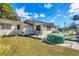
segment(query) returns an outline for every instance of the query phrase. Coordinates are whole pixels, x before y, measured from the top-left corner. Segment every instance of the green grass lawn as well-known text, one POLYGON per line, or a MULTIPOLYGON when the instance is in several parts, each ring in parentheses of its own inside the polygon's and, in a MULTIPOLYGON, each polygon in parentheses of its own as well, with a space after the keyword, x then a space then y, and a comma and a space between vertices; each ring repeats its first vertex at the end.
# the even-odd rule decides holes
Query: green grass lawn
POLYGON ((40 40, 28 37, 23 37, 19 36, 15 37, 17 36, 13 37, 8 37, 0 38, 0 55, 11 56, 64 56, 62 55, 69 56, 73 56, 71 55, 75 56, 75 55, 79 56, 79 51, 77 50, 75 50, 63 47, 55 45, 52 45, 44 43, 40 40))

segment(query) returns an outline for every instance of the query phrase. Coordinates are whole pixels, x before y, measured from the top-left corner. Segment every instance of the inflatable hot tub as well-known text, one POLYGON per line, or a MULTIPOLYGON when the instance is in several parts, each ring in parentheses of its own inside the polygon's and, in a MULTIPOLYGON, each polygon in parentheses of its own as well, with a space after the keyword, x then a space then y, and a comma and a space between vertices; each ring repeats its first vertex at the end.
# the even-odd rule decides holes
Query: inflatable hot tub
POLYGON ((53 34, 49 34, 47 37, 47 41, 52 43, 59 44, 64 43, 65 40, 64 35, 55 33, 51 33, 53 34))

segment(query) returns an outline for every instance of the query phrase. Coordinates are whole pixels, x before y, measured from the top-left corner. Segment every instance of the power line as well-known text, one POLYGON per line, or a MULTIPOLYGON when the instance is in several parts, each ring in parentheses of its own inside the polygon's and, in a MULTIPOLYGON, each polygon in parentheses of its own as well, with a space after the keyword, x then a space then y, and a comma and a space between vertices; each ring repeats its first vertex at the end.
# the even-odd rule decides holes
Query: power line
MULTIPOLYGON (((64 7, 68 5, 64 4, 58 8, 53 12, 55 12, 54 16, 52 15, 51 15, 48 17, 46 19, 52 16, 53 16, 53 19, 55 17, 57 12, 59 8, 62 9, 63 7, 64 5, 64 7)), ((69 15, 67 12, 62 13, 64 14, 68 14, 69 15)), ((65 23, 66 23, 66 22, 65 21, 65 23)))
MULTIPOLYGON (((58 9, 60 9, 64 6, 66 5, 64 3, 63 5, 56 9, 54 9, 56 10, 51 13, 53 13, 57 13, 58 9)), ((51 14, 51 15, 44 19, 47 19, 52 16, 53 16, 54 18, 55 14, 54 16, 51 14)))

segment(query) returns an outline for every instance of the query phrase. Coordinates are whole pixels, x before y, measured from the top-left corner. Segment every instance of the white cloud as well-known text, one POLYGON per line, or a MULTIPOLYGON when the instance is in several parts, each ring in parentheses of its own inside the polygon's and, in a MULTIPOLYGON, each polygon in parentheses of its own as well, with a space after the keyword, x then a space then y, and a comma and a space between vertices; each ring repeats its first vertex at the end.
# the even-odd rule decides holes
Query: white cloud
POLYGON ((54 20, 61 16, 61 14, 56 14, 53 18, 54 20))
POLYGON ((19 17, 20 15, 20 17, 25 15, 24 8, 24 7, 20 8, 16 8, 16 12, 19 17))
POLYGON ((21 19, 23 21, 27 19, 29 20, 29 19, 42 17, 43 19, 45 16, 45 14, 41 13, 42 14, 38 14, 34 12, 34 13, 27 12, 27 10, 23 7, 21 8, 16 8, 16 12, 17 14, 21 19))
POLYGON ((69 13, 74 14, 79 14, 79 3, 72 3, 70 6, 69 13))
POLYGON ((67 18, 67 16, 64 16, 64 18, 67 18))
POLYGON ((57 19, 57 16, 56 16, 54 17, 53 18, 53 19, 57 19))
POLYGON ((61 16, 61 14, 56 14, 53 18, 48 21, 53 22, 55 22, 55 20, 59 19, 57 18, 61 16))
POLYGON ((44 17, 46 16, 42 13, 41 12, 40 17, 44 17))
POLYGON ((50 9, 52 6, 52 4, 48 3, 49 4, 44 4, 44 7, 48 9, 50 9))
POLYGON ((25 19, 31 19, 33 17, 31 16, 26 16, 25 19))
POLYGON ((23 18, 24 19, 31 19, 33 14, 29 12, 25 12, 25 8, 23 7, 21 8, 16 8, 16 12, 18 16, 23 18))
POLYGON ((53 19, 51 20, 50 21, 50 22, 54 22, 56 20, 53 19))
POLYGON ((36 13, 35 12, 34 18, 38 18, 40 16, 36 13))
POLYGON ((36 18, 42 17, 43 19, 45 16, 45 14, 41 13, 42 14, 33 13, 33 17, 36 18))

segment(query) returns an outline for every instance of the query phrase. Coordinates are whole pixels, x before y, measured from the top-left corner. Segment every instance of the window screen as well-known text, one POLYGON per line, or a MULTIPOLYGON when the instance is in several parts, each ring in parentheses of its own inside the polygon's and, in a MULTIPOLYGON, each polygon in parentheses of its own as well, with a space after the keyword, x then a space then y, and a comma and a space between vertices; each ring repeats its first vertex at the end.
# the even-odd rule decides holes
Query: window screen
POLYGON ((5 23, 0 23, 0 29, 11 29, 11 24, 5 23))

